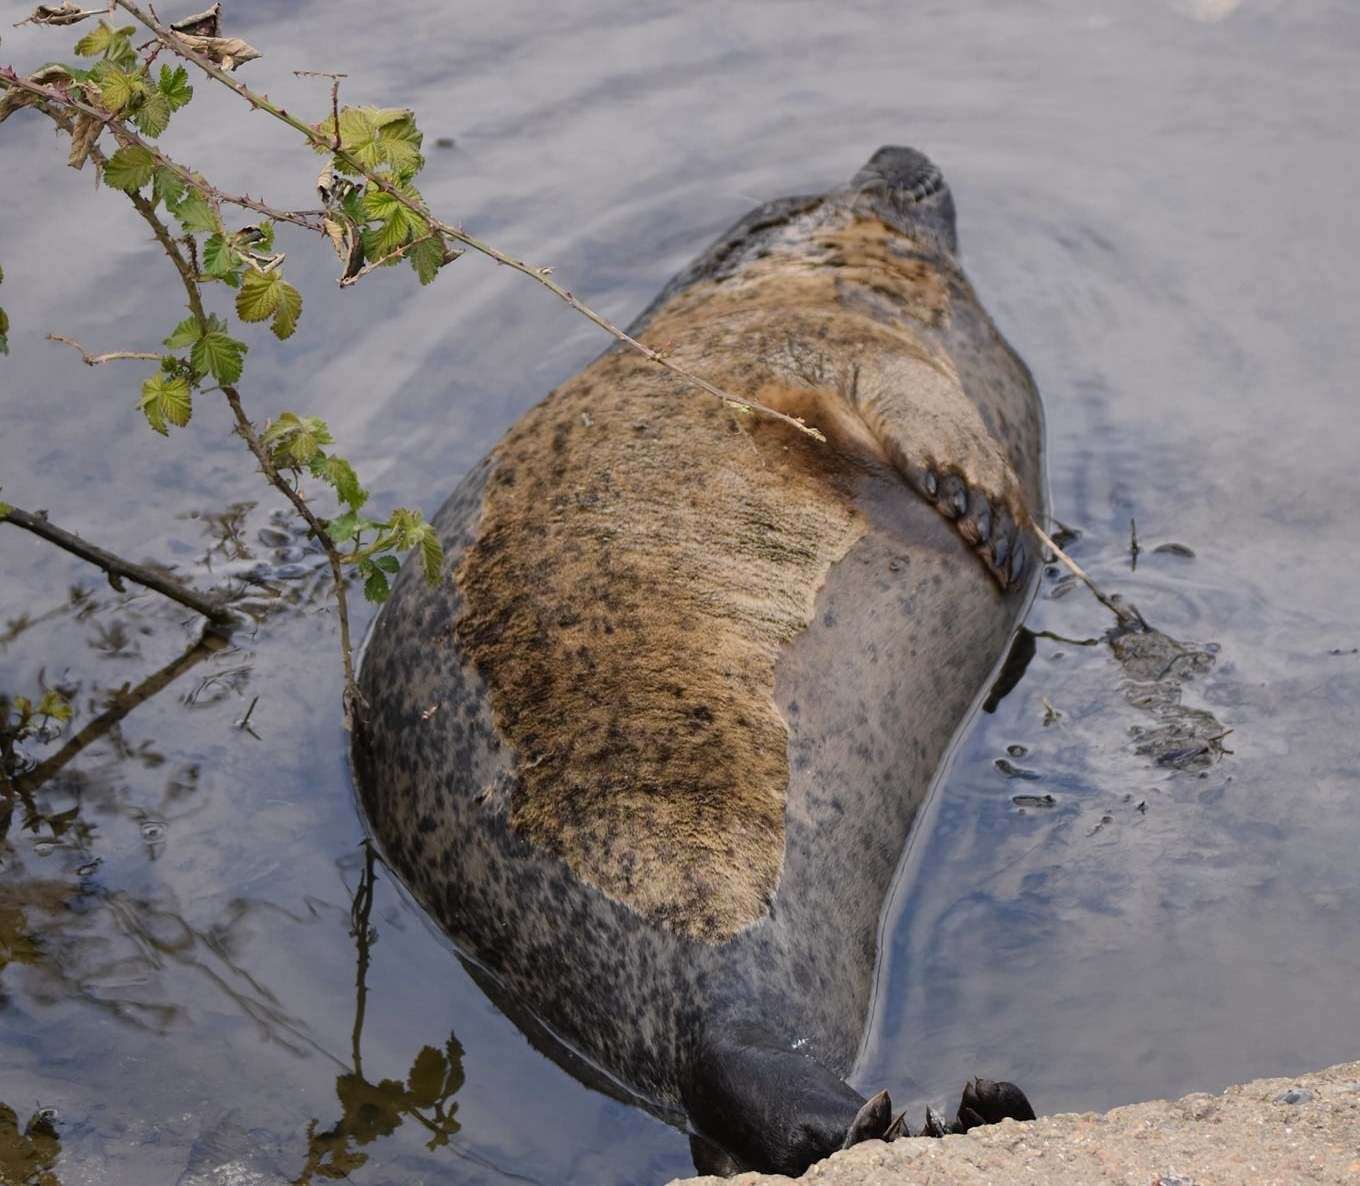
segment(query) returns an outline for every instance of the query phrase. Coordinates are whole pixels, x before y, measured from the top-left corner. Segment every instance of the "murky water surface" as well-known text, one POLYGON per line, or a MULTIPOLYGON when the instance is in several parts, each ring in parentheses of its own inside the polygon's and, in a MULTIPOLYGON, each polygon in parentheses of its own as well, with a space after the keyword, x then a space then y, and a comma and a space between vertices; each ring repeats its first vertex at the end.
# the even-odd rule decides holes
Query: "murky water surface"
MULTIPOLYGON (((290 69, 344 69, 351 101, 414 105, 432 141, 425 190, 439 210, 561 275, 605 312, 625 320, 717 232, 762 199, 838 184, 883 142, 913 143, 937 158, 956 190, 966 263, 985 300, 1036 374, 1047 403, 1052 500, 1080 562, 1177 639, 1219 646, 1213 669, 1186 682, 1183 699, 1222 721, 1228 753, 1201 770, 1160 767, 1136 748, 1152 718, 1126 698, 1099 605, 1050 574, 1029 618, 1035 653, 1017 687, 968 729, 910 850, 885 925, 880 986, 857 1081, 915 1105, 952 1098, 968 1072, 1017 1079, 1043 1111, 1097 1108, 1321 1065, 1360 1054, 1360 812, 1356 377, 1360 372, 1360 179, 1354 147, 1360 14, 1342 0, 1049 0, 1045 3, 623 4, 236 3, 234 29, 267 51, 247 75, 295 110, 322 114, 325 86, 290 69), (1131 565, 1130 518, 1143 550, 1131 565)), ((43 334, 64 332, 97 349, 148 349, 179 316, 177 285, 129 210, 68 170, 45 124, 26 114, 4 126, 0 249, 14 353, 0 364, 0 476, 5 496, 135 557, 171 561, 202 584, 274 570, 260 627, 221 651, 190 651, 192 623, 152 595, 116 592, 68 555, 0 527, 0 689, 71 688, 77 718, 47 747, 39 819, 0 815, 0 1183, 43 1165, 65 1186, 197 1182, 224 1159, 273 1181, 608 1183, 660 1182, 690 1166, 684 1136, 582 1087, 532 1049, 380 870, 366 920, 353 910, 365 863, 339 723, 334 623, 313 556, 274 528, 274 509, 216 401, 202 398, 189 432, 162 441, 131 410, 140 367, 89 369, 43 334), (89 727, 94 739, 74 757, 62 744, 89 727)), ((381 500, 433 508, 520 413, 602 348, 596 331, 525 282, 469 257, 420 293, 404 269, 337 292, 323 250, 283 235, 308 305, 293 343, 253 333, 245 391, 252 413, 323 413, 381 500)), ((225 185, 308 206, 313 161, 278 128, 200 86, 199 141, 169 143, 225 185)), ((30 66, 59 55, 70 34, 7 29, 0 57, 30 66)))

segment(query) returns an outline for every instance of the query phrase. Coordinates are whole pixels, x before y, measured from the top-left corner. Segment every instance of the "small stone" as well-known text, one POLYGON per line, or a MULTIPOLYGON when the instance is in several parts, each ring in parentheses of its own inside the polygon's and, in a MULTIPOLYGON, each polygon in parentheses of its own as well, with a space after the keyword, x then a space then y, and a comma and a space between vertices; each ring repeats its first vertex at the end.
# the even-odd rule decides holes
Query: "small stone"
POLYGON ((1298 1105, 1309 1102, 1313 1099, 1312 1093, 1308 1090, 1296 1088, 1290 1088, 1275 1097, 1273 1102, 1288 1105, 1298 1105))

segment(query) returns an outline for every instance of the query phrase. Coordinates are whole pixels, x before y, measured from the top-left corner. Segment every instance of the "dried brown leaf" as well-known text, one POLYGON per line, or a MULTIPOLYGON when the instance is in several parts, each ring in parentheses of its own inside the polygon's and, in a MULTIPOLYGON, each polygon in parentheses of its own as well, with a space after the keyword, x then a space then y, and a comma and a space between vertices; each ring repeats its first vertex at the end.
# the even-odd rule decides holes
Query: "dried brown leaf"
POLYGON ((76 115, 71 134, 72 143, 67 165, 78 170, 82 168, 91 150, 98 139, 103 127, 102 121, 87 113, 81 112, 76 115))

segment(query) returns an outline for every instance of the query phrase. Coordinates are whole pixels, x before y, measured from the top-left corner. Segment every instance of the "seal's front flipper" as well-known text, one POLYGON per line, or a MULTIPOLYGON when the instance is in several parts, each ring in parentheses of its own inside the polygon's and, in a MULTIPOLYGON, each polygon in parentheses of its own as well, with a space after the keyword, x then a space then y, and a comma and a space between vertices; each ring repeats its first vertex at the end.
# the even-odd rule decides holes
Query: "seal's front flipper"
POLYGON ((965 1084, 956 1120, 950 1131, 962 1133, 979 1126, 998 1123, 1007 1117, 1021 1122, 1037 1119, 1031 1104, 1022 1090, 1010 1082, 975 1078, 965 1084))
POLYGON ((1030 551, 1023 537, 1031 520, 1021 484, 1010 463, 1006 449, 964 391, 958 374, 949 359, 901 344, 877 357, 868 354, 856 369, 847 396, 889 462, 907 484, 948 518, 1005 591, 1023 580, 1030 551))

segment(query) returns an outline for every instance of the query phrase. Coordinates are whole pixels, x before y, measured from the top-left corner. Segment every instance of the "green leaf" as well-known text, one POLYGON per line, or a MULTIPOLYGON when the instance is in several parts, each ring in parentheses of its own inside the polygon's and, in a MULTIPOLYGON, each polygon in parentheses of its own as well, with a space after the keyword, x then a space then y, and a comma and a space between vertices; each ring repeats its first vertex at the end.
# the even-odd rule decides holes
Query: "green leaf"
POLYGON ((357 511, 367 500, 368 494, 362 487, 352 466, 347 460, 341 457, 327 457, 322 467, 319 476, 334 488, 340 500, 349 506, 352 511, 357 511))
POLYGON ((432 526, 425 523, 425 529, 421 536, 419 546, 422 566, 427 582, 431 585, 438 585, 442 574, 444 555, 440 542, 432 526))
POLYGON ((370 561, 360 562, 359 571, 364 577, 364 594, 368 601, 381 604, 389 597, 390 589, 386 574, 370 561))
POLYGON ((259 237, 256 244, 258 250, 268 254, 274 250, 275 242, 275 223, 271 220, 267 219, 258 224, 259 237))
POLYGON ((155 158, 149 150, 137 145, 121 147, 105 164, 104 179, 107 185, 130 193, 136 191, 151 180, 155 166, 155 158))
POLYGON ((207 275, 222 278, 240 266, 241 258, 231 243, 220 233, 215 233, 204 242, 202 252, 203 270, 207 275))
POLYGON ((101 100, 103 107, 112 112, 120 112, 136 97, 145 91, 144 81, 139 74, 113 68, 105 71, 100 80, 101 100))
POLYGON ((170 121, 172 110, 169 100, 160 91, 151 91, 132 116, 132 120, 148 137, 157 138, 164 132, 170 121))
POLYGON ((115 30, 104 21, 100 20, 97 27, 82 37, 74 48, 74 52, 80 57, 94 57, 106 54, 115 47, 118 40, 126 41, 134 32, 134 26, 126 26, 115 30))
POLYGON ((163 167, 157 167, 153 177, 153 197, 155 201, 163 201, 166 207, 173 213, 175 208, 183 199, 186 188, 184 181, 173 170, 163 167))
POLYGON ((286 340, 294 333, 302 306, 302 297, 298 289, 285 281, 281 280, 277 307, 271 327, 273 333, 281 340, 286 340))
POLYGON ((236 312, 242 321, 256 322, 266 320, 279 309, 284 282, 280 271, 263 272, 251 269, 243 275, 242 284, 235 301, 236 312))
POLYGON ((142 394, 137 406, 145 415, 151 427, 163 435, 168 435, 167 423, 180 427, 187 425, 191 415, 191 395, 188 381, 182 376, 171 376, 161 373, 148 378, 142 385, 142 394))
POLYGON ((327 528, 328 533, 334 543, 344 543, 353 538, 361 528, 362 521, 355 510, 351 510, 329 521, 327 528))
POLYGON ((185 233, 204 232, 214 232, 220 230, 220 220, 216 211, 197 189, 190 192, 172 211, 180 222, 185 233))
POLYGON ((372 557, 373 563, 389 575, 394 575, 399 572, 401 565, 399 560, 396 556, 389 554, 380 554, 372 557))
POLYGON ((0 355, 8 355, 9 351, 7 336, 9 331, 10 325, 8 316, 4 309, 0 306, 0 355))
POLYGON ((189 102, 193 95, 193 88, 189 83, 189 76, 185 67, 179 66, 172 69, 167 65, 162 65, 158 86, 160 93, 166 97, 172 111, 178 110, 189 102))
POLYGON ((407 254, 422 285, 427 285, 433 281, 444 264, 450 261, 445 244, 440 236, 436 235, 415 244, 407 254))
MULTIPOLYGON (((419 150, 423 138, 415 125, 413 112, 403 108, 346 107, 339 112, 340 143, 343 150, 364 168, 373 169, 388 168, 395 176, 412 177, 424 164, 419 150)), ((334 122, 327 118, 316 129, 329 139, 334 137, 334 122)), ((355 171, 342 160, 336 160, 336 168, 346 173, 355 171)))
POLYGON ((173 350, 191 346, 198 340, 201 331, 198 320, 194 317, 190 316, 181 321, 163 343, 166 347, 173 350))
POLYGON ((195 374, 201 376, 210 372, 219 384, 228 385, 236 383, 241 376, 247 345, 218 330, 209 330, 193 344, 190 357, 195 374))

